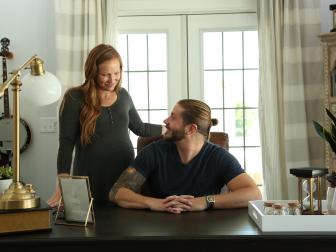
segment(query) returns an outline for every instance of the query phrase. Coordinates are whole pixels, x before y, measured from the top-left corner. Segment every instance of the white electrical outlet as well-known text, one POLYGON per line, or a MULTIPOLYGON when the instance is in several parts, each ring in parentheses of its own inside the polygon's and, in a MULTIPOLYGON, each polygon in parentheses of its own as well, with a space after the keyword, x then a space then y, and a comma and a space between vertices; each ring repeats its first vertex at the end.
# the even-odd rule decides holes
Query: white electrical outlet
POLYGON ((54 117, 40 117, 40 132, 43 133, 55 133, 58 125, 58 122, 56 118, 54 117))

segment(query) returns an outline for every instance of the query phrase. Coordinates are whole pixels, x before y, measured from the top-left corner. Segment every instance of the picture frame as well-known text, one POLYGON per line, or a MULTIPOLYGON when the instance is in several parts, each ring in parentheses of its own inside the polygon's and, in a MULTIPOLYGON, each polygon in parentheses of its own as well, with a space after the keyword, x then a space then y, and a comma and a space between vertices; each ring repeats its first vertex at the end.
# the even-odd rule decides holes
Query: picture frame
POLYGON ((61 198, 59 202, 55 219, 55 224, 71 225, 80 226, 87 226, 88 223, 94 224, 95 222, 93 207, 93 199, 91 195, 89 180, 88 176, 59 176, 58 181, 61 193, 61 198), (65 215, 61 217, 62 212, 65 215), (63 206, 63 211, 61 210, 63 206))

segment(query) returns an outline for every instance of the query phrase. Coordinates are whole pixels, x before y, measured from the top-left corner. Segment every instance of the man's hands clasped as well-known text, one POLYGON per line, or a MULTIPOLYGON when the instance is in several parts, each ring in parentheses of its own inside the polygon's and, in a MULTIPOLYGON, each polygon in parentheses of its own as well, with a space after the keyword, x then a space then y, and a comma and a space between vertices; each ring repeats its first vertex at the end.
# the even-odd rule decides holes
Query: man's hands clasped
POLYGON ((166 211, 172 213, 179 214, 183 212, 194 211, 201 211, 206 209, 206 204, 205 197, 201 197, 197 198, 191 195, 171 195, 173 196, 169 196, 164 199, 155 199, 157 200, 151 202, 150 207, 151 210, 158 211, 166 211))

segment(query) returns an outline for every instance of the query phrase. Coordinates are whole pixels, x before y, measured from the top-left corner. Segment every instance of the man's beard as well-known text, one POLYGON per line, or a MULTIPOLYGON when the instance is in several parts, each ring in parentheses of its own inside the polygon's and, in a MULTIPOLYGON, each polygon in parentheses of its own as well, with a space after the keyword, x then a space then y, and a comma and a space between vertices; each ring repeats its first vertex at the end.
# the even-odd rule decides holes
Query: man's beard
POLYGON ((185 136, 185 134, 184 129, 179 129, 181 130, 170 130, 171 133, 168 137, 165 133, 164 138, 164 139, 168 141, 174 142, 182 140, 185 136))

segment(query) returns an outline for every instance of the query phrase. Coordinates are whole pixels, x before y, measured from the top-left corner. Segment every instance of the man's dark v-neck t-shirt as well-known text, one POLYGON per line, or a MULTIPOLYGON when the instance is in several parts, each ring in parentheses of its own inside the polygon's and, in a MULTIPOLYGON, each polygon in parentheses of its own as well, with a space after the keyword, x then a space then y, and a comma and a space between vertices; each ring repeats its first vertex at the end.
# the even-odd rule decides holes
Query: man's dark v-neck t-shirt
POLYGON ((206 141, 201 150, 189 163, 183 164, 178 153, 175 143, 164 140, 160 140, 145 147, 138 155, 131 166, 139 172, 146 178, 146 182, 149 186, 150 196, 160 198, 164 198, 171 195, 181 195, 186 194, 198 197, 206 195, 219 194, 222 187, 235 177, 244 172, 236 158, 224 149, 216 145, 206 141))

